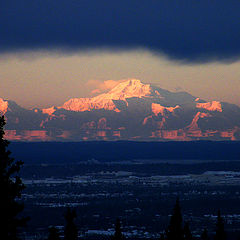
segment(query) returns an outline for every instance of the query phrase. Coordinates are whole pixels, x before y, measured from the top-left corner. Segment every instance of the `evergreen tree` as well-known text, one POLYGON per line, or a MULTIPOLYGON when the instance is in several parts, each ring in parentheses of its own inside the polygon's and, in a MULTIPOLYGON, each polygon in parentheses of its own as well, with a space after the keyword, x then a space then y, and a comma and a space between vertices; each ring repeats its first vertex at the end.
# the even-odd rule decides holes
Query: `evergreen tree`
POLYGON ((193 238, 189 227, 189 223, 187 222, 186 222, 183 229, 184 236, 184 240, 192 240, 193 238))
POLYGON ((226 240, 226 234, 224 228, 224 222, 222 216, 221 218, 220 210, 218 210, 218 213, 216 227, 216 234, 214 238, 214 240, 226 240))
POLYGON ((24 218, 19 218, 18 215, 24 208, 23 204, 18 201, 21 197, 21 194, 24 188, 22 181, 18 174, 23 163, 23 162, 19 161, 15 161, 14 159, 10 157, 11 152, 7 149, 9 142, 4 139, 4 127, 6 123, 4 117, 5 116, 0 116, 0 178, 1 200, 1 212, 0 216, 1 220, 1 226, 0 233, 1 239, 8 240, 14 240, 18 239, 17 233, 19 227, 23 227, 28 219, 24 218))
POLYGON ((75 219, 77 215, 76 216, 76 211, 69 208, 68 208, 66 213, 65 215, 65 219, 66 223, 64 231, 64 240, 77 240, 78 236, 78 231, 76 226, 74 222, 74 218, 75 219))
POLYGON ((165 240, 165 236, 164 233, 161 233, 160 238, 160 240, 165 240))
POLYGON ((53 226, 49 228, 49 233, 48 240, 60 240, 60 238, 58 230, 54 227, 53 226))
POLYGON ((182 240, 184 239, 182 225, 182 217, 181 210, 179 202, 179 199, 177 198, 175 206, 173 210, 173 213, 171 217, 169 225, 167 229, 166 234, 167 240, 182 240))
POLYGON ((201 236, 201 240, 209 240, 207 229, 205 228, 202 233, 201 236))
POLYGON ((115 240, 119 240, 123 239, 122 231, 121 230, 121 226, 120 219, 117 219, 116 221, 115 228, 115 232, 113 238, 115 240))

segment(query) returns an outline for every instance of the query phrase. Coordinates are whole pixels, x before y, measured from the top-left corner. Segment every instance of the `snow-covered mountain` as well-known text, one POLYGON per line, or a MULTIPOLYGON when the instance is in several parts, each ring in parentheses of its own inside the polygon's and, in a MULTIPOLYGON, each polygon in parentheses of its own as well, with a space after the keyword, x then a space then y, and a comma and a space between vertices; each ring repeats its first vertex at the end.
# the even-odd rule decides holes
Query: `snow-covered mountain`
POLYGON ((130 98, 136 97, 137 98, 148 97, 156 95, 156 94, 151 88, 149 84, 144 84, 140 82, 142 81, 135 79, 131 79, 124 82, 120 83, 115 87, 107 93, 102 94, 92 98, 77 98, 71 99, 65 103, 60 107, 67 110, 82 112, 85 111, 90 111, 95 109, 99 109, 112 110, 118 112, 120 111, 117 107, 114 102, 114 100, 120 101, 124 101, 127 105, 127 99, 130 98))
POLYGON ((120 83, 108 92, 104 93, 92 98, 74 98, 67 101, 61 106, 56 106, 46 109, 39 109, 27 110, 19 106, 14 102, 0 99, 0 113, 5 115, 7 119, 7 123, 6 138, 13 140, 52 140, 67 141, 90 140, 102 139, 103 140, 170 140, 193 140, 202 139, 225 140, 235 140, 240 139, 240 108, 236 105, 215 101, 207 102, 201 99, 197 98, 186 92, 172 92, 144 83, 136 79, 129 79, 120 83))

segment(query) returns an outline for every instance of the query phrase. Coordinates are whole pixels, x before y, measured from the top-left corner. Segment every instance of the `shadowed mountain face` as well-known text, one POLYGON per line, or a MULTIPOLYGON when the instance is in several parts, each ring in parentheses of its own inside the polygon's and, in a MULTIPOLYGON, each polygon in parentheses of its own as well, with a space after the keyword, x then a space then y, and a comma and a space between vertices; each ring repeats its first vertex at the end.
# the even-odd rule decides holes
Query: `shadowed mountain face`
POLYGON ((185 92, 172 92, 147 84, 143 84, 140 80, 134 79, 130 79, 120 83, 108 92, 104 93, 92 98, 78 98, 70 99, 61 106, 44 109, 39 109, 27 110, 19 106, 14 102, 0 99, 0 112, 6 116, 7 121, 6 138, 10 140, 33 141, 67 141, 90 140, 149 140, 153 141, 158 140, 196 140, 201 139, 224 140, 240 140, 240 108, 235 105, 216 101, 208 102, 195 97, 185 92))

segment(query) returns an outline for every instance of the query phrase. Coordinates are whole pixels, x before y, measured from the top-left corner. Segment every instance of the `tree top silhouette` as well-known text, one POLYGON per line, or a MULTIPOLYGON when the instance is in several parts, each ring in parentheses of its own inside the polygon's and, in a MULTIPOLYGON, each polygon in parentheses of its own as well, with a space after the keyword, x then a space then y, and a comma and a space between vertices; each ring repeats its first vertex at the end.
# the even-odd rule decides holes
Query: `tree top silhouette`
POLYGON ((14 240, 18 239, 17 232, 18 232, 18 228, 24 226, 28 218, 21 218, 17 216, 24 208, 23 204, 18 201, 21 197, 22 192, 25 187, 21 179, 18 174, 23 163, 22 161, 15 161, 14 158, 10 157, 11 152, 7 148, 9 143, 4 137, 5 132, 4 131, 4 127, 6 123, 4 116, 0 116, 0 187, 2 204, 1 205, 1 213, 0 217, 2 221, 0 234, 3 239, 14 240))

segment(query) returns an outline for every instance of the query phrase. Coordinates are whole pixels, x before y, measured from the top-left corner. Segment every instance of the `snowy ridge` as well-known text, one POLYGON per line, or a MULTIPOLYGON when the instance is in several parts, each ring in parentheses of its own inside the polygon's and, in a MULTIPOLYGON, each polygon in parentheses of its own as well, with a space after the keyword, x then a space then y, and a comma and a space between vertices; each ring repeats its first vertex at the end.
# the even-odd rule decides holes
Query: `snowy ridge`
POLYGON ((6 139, 20 141, 64 141, 109 140, 166 140, 175 140, 184 141, 205 139, 212 140, 240 140, 240 108, 235 105, 217 101, 205 102, 203 99, 197 98, 186 92, 173 92, 153 86, 149 84, 145 84, 136 79, 129 79, 115 85, 110 91, 91 98, 73 98, 67 101, 61 106, 42 109, 35 108, 28 110, 21 107, 12 101, 7 101, 0 98, 0 114, 4 114, 7 120, 6 139))
POLYGON ((4 115, 6 113, 8 109, 8 101, 4 101, 1 97, 0 99, 0 115, 4 115))
POLYGON ((51 115, 56 111, 56 108, 54 107, 49 107, 51 108, 43 109, 42 108, 42 113, 46 114, 51 115))
POLYGON ((71 99, 66 102, 60 107, 58 108, 62 108, 67 110, 80 112, 83 111, 90 111, 94 109, 101 109, 110 110, 118 112, 120 111, 116 106, 113 101, 114 100, 121 100, 126 102, 126 99, 135 97, 138 98, 147 97, 153 95, 159 97, 160 94, 156 91, 154 92, 150 86, 150 84, 145 84, 141 83, 141 81, 137 79, 130 79, 120 83, 107 93, 104 93, 92 98, 75 98, 71 99))
POLYGON ((108 99, 102 98, 104 99, 94 98, 73 98, 75 99, 71 99, 66 102, 60 107, 58 108, 62 108, 71 111, 81 112, 86 111, 90 111, 96 109, 101 109, 110 110, 118 112, 119 111, 113 102, 112 99, 108 99))
POLYGON ((218 101, 211 101, 213 102, 201 103, 197 103, 196 106, 197 108, 201 108, 205 109, 209 111, 215 111, 222 112, 223 110, 222 111, 222 106, 220 102, 218 101))
POLYGON ((167 111, 173 113, 175 109, 177 109, 181 107, 178 105, 174 107, 166 107, 159 105, 161 104, 152 103, 152 111, 156 117, 159 113, 163 116, 165 111, 167 111))

